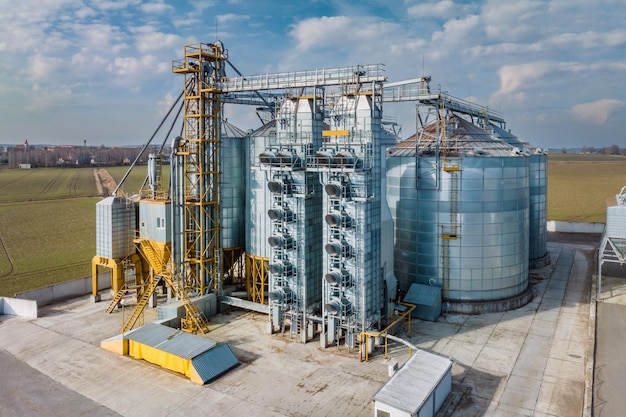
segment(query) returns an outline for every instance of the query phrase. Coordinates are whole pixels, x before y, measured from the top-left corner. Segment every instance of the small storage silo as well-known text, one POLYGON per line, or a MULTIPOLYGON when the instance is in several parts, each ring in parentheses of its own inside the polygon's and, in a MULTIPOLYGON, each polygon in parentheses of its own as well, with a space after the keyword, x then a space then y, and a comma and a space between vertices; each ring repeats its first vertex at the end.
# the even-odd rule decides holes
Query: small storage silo
POLYGON ((133 241, 134 237, 134 231, 136 227, 136 203, 126 198, 110 196, 96 203, 96 256, 112 259, 120 259, 129 256, 135 249, 133 241))
POLYGON ((495 125, 489 126, 495 137, 523 150, 530 155, 529 174, 530 215, 529 216, 529 265, 531 269, 539 268, 547 265, 550 261, 550 257, 547 248, 547 152, 533 146, 528 143, 522 141, 510 132, 495 125))
POLYGON ((415 283, 442 287, 443 309, 450 312, 477 313, 507 310, 523 305, 531 299, 528 273, 529 177, 529 158, 517 148, 495 139, 488 133, 462 118, 452 115, 446 120, 445 125, 436 122, 428 125, 414 137, 389 150, 387 165, 387 197, 395 223, 395 270, 402 291, 407 291, 410 284, 415 283), (441 127, 445 133, 439 141, 441 127))

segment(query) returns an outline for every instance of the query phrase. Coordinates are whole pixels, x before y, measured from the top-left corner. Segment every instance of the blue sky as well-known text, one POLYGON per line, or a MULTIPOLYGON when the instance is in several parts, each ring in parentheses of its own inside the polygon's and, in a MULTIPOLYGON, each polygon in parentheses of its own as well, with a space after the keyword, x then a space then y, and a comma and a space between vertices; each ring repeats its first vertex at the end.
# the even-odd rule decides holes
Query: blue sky
MULTIPOLYGON (((222 40, 234 65, 245 74, 252 74, 383 62, 390 82, 427 74, 432 76, 432 85, 457 96, 503 112, 509 129, 522 139, 540 147, 608 146, 614 143, 626 148, 626 5, 624 0, 515 0, 454 1, 392 0, 331 1, 197 0, 191 2, 167 0, 0 0, 0 143, 35 143, 103 145, 144 144, 182 88, 182 76, 171 73, 171 62, 182 56, 184 44, 222 40)), ((415 130, 413 105, 385 105, 385 116, 403 124, 403 137, 415 130)), ((255 117, 227 109, 230 118, 243 129, 259 127, 255 117)))

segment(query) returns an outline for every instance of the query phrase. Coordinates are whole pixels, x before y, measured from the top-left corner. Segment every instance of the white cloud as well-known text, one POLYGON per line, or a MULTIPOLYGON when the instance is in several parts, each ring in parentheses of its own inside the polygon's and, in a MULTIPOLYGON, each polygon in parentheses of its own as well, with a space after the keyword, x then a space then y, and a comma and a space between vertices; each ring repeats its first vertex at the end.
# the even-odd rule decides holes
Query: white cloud
POLYGON ((249 20, 250 16, 247 15, 235 14, 230 13, 230 14, 217 15, 216 18, 219 24, 220 23, 225 23, 235 21, 245 20, 249 20))
POLYGON ((481 15, 483 20, 485 33, 489 39, 500 41, 526 41, 541 38, 545 27, 550 28, 546 22, 548 2, 541 0, 518 0, 511 2, 504 2, 500 0, 487 0, 483 6, 481 15))
POLYGON ((330 46, 342 49, 365 48, 372 50, 377 47, 388 48, 390 38, 396 38, 402 33, 401 28, 398 24, 371 17, 357 17, 335 16, 328 17, 313 18, 302 20, 291 26, 290 34, 296 41, 299 53, 303 53, 312 49, 319 49, 330 46))
POLYGON ((123 78, 118 79, 120 82, 125 84, 134 82, 139 78, 146 75, 147 73, 162 72, 169 70, 169 63, 160 62, 154 55, 145 55, 139 58, 133 57, 117 57, 107 67, 107 71, 123 78))
POLYGON ((473 5, 459 4, 449 0, 440 0, 442 1, 430 2, 419 2, 416 4, 412 5, 407 8, 407 13, 410 17, 417 18, 422 18, 433 17, 437 18, 448 19, 461 16, 472 12, 475 8, 473 5))
POLYGON ((479 16, 475 15, 469 15, 462 18, 449 20, 444 25, 444 30, 440 31, 434 32, 432 38, 432 42, 459 43, 459 42, 463 43, 467 42, 473 38, 475 39, 479 38, 479 34, 481 29, 481 20, 479 16))
POLYGON ((574 105, 571 109, 572 114, 579 119, 585 121, 598 125, 604 124, 615 111, 625 106, 626 102, 616 99, 602 99, 592 102, 574 105))
POLYGON ((145 3, 140 6, 141 10, 146 13, 157 14, 161 14, 174 11, 173 7, 167 4, 162 1, 155 2, 151 2, 145 3))
POLYGON ((156 31, 154 27, 150 26, 143 26, 134 30, 138 33, 135 36, 135 42, 137 49, 140 53, 146 53, 161 50, 170 50, 174 48, 179 47, 184 44, 183 38, 178 35, 156 31))
POLYGON ((523 88, 533 84, 550 72, 555 71, 562 64, 554 62, 533 62, 519 65, 508 65, 501 67, 498 73, 500 77, 500 88, 495 95, 505 95, 514 93, 523 88))
POLYGON ((563 74, 583 73, 587 75, 597 72, 605 71, 612 72, 620 72, 626 70, 626 61, 585 63, 575 62, 538 61, 515 65, 506 65, 500 68, 498 72, 500 79, 500 88, 493 97, 503 97, 530 88, 538 86, 542 86, 546 87, 558 80, 554 78, 556 75, 563 74))

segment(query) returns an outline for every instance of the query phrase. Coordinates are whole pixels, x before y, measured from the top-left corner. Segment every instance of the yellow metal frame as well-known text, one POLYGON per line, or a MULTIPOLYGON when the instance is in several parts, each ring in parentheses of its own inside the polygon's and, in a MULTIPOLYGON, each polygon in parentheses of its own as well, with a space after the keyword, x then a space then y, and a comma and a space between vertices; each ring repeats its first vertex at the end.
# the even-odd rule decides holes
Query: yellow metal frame
POLYGON ((269 258, 250 255, 246 253, 246 289, 249 300, 258 303, 265 304, 265 295, 268 289, 269 284, 268 279, 269 273, 268 268, 269 258))
POLYGON ((185 46, 184 59, 173 63, 172 72, 185 74, 184 101, 184 144, 180 154, 185 156, 183 161, 184 213, 184 246, 185 264, 189 266, 185 272, 185 287, 204 295, 206 286, 213 277, 213 289, 219 292, 221 284, 219 279, 220 255, 219 220, 219 123, 221 108, 219 97, 220 91, 214 87, 220 76, 218 69, 224 65, 225 54, 217 45, 200 43, 185 46), (205 65, 208 61, 212 64, 212 73, 205 74, 205 65))
POLYGON ((95 298, 98 293, 98 287, 99 277, 98 266, 103 266, 111 269, 111 289, 115 295, 121 290, 125 283, 124 280, 124 266, 123 264, 126 259, 130 260, 134 264, 136 276, 135 278, 136 284, 140 284, 144 279, 144 274, 143 263, 140 256, 136 254, 130 254, 127 258, 119 259, 115 259, 97 256, 92 257, 92 294, 95 298))

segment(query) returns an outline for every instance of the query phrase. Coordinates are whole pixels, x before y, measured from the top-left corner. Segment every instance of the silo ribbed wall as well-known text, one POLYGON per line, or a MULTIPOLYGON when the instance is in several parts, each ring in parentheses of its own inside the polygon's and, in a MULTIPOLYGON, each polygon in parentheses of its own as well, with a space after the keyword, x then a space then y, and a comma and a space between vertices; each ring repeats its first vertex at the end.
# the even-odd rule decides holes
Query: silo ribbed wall
POLYGON ((543 153, 535 153, 530 155, 530 182, 529 186, 530 192, 530 211, 529 240, 530 244, 529 251, 529 258, 531 261, 544 258, 547 254, 547 159, 547 155, 543 153))
POLYGON ((246 169, 245 158, 241 157, 245 154, 245 140, 237 137, 227 137, 222 140, 220 148, 221 179, 220 184, 220 221, 221 247, 225 249, 245 246, 245 218, 246 184, 246 169))

